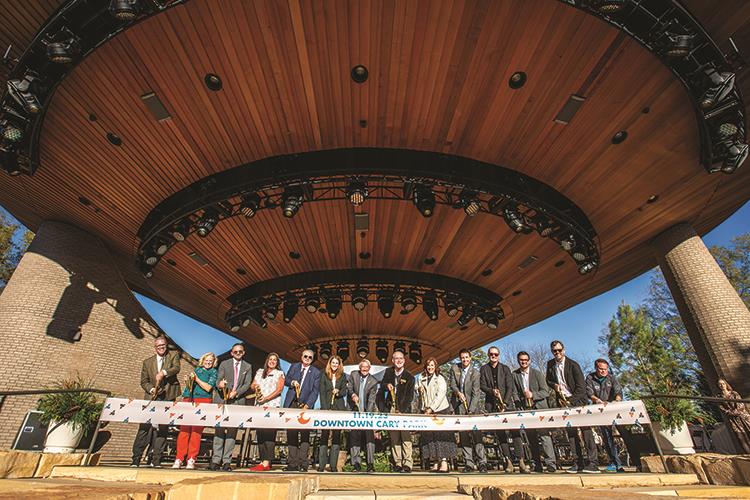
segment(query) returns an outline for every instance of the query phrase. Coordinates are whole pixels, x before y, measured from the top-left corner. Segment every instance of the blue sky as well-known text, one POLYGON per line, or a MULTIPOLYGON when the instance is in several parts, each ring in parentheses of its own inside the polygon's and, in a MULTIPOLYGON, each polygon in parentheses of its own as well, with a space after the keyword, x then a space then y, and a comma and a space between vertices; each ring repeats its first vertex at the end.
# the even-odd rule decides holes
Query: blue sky
MULTIPOLYGON (((650 279, 652 270, 618 287, 536 324, 519 331, 493 344, 498 345, 501 349, 520 346, 527 346, 541 343, 546 345, 553 337, 563 341, 570 356, 591 360, 599 356, 600 348, 598 342, 598 337, 622 301, 632 304, 638 304, 645 298, 650 279)), ((201 323, 143 296, 136 295, 146 309, 169 336, 194 357, 198 357, 203 353, 209 351, 220 353, 227 351, 235 341, 234 337, 201 323)), ((719 226, 705 236, 704 240, 708 246, 715 245, 727 245, 733 237, 750 231, 750 201, 719 226)))

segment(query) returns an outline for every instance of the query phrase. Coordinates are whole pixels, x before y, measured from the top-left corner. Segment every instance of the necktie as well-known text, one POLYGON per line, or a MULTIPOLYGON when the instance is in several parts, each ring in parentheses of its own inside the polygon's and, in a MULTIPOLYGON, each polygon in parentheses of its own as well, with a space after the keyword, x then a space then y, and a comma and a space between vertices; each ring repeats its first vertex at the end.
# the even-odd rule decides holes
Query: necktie
POLYGON ((362 376, 361 379, 359 389, 359 404, 360 410, 364 410, 365 406, 364 396, 367 377, 368 376, 362 376))
POLYGON ((303 367, 302 369, 300 381, 300 389, 301 389, 306 375, 307 369, 307 367, 303 367))
POLYGON ((234 365, 234 379, 232 389, 232 391, 235 391, 237 387, 238 380, 239 374, 239 363, 235 362, 234 365))
POLYGON ((466 373, 466 370, 462 370, 461 378, 460 383, 460 390, 463 394, 464 390, 466 373))

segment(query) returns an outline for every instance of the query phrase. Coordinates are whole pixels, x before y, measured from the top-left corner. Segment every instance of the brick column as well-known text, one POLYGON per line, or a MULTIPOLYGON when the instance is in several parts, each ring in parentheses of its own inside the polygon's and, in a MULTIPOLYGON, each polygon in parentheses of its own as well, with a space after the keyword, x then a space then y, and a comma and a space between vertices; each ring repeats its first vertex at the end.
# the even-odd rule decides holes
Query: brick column
POLYGON ((701 239, 689 224, 683 223, 671 228, 654 239, 652 245, 661 268, 706 376, 714 391, 718 391, 716 384, 718 378, 724 378, 744 397, 750 396, 750 312, 732 286, 701 239))
MULTIPOLYGON (((14 390, 50 387, 59 381, 79 374, 92 382, 95 387, 109 390, 119 396, 142 397, 139 381, 142 360, 154 353, 153 338, 161 331, 130 291, 115 267, 111 256, 100 240, 77 228, 57 222, 46 222, 41 225, 32 243, 0 297, 0 339, 5 367, 0 382, 0 388, 14 390)), ((0 449, 10 447, 27 411, 36 408, 37 397, 8 397, 0 409, 0 449)), ((103 450, 105 457, 128 457, 137 425, 107 425, 111 437, 103 450)), ((189 365, 183 363, 183 371, 187 372, 189 365)))

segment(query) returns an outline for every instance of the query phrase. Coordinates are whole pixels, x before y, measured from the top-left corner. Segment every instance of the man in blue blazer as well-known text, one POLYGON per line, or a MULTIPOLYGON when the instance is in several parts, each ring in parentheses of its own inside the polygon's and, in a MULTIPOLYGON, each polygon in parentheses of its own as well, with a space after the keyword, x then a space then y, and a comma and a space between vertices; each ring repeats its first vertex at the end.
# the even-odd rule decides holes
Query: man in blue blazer
MULTIPOLYGON (((319 395, 320 377, 320 370, 312 365, 314 353, 310 350, 303 350, 301 361, 291 365, 285 377, 285 384, 289 389, 286 394, 284 407, 291 408, 313 408, 319 395), (299 390, 299 396, 296 395, 299 390)), ((310 430, 287 429, 288 461, 285 471, 296 471, 307 472, 309 465, 309 442, 310 430)))

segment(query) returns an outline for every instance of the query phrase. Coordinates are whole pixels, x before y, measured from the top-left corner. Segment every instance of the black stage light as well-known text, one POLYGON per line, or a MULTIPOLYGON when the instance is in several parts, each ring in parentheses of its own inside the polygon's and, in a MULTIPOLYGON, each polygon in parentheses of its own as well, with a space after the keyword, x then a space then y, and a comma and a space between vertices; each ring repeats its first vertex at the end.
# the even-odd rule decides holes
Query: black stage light
POLYGON ((447 294, 443 297, 444 309, 446 313, 449 317, 453 317, 457 315, 459 311, 459 305, 458 298, 453 294, 447 294))
POLYGON ((250 316, 246 314, 241 319, 241 323, 242 327, 247 327, 250 325, 251 321, 250 316))
POLYGON ((516 207, 509 206, 504 209, 503 217, 508 226, 512 229, 511 230, 517 233, 528 232, 528 227, 523 218, 516 207))
POLYGON ((155 238, 154 245, 154 250, 157 255, 162 256, 166 254, 171 246, 174 244, 174 241, 166 237, 155 238))
POLYGON ((590 4, 592 8, 603 14, 613 14, 619 12, 626 4, 627 0, 590 0, 590 4))
POLYGON ((369 344, 368 340, 364 339, 357 341, 357 354, 359 358, 363 359, 367 357, 369 353, 369 344))
POLYGON ((251 193, 243 196, 242 199, 239 210, 241 214, 247 218, 251 218, 255 216, 259 207, 260 202, 260 198, 257 193, 251 193))
POLYGON ((572 253, 572 257, 577 261, 582 261, 586 259, 586 255, 584 251, 580 248, 576 248, 572 253))
POLYGON ((748 145, 737 141, 728 148, 728 153, 724 160, 722 167, 722 171, 725 173, 731 174, 747 159, 749 150, 748 145))
POLYGON ((321 359, 325 361, 326 361, 331 357, 332 351, 332 346, 330 342, 325 342, 321 344, 320 345, 319 354, 321 359))
POLYGON ((341 358, 342 364, 348 359, 350 353, 350 349, 348 341, 344 340, 337 341, 337 355, 341 358))
POLYGON ((351 301, 352 305, 355 310, 360 311, 364 310, 367 305, 368 301, 368 296, 366 291, 362 290, 354 290, 351 295, 351 301))
POLYGON ((489 329, 494 330, 498 328, 499 324, 499 318, 493 311, 489 311, 484 314, 484 323, 489 329))
POLYGON ((701 108, 705 110, 713 107, 720 102, 733 90, 735 82, 735 74, 730 72, 720 72, 713 70, 709 75, 708 75, 711 81, 711 86, 701 97, 699 102, 701 108))
POLYGON ((422 296, 422 304, 424 312, 430 320, 434 321, 438 319, 438 304, 435 292, 431 291, 426 291, 422 296))
POLYGON ((209 208, 204 210, 203 214, 196 224, 196 232, 199 237, 205 238, 215 227, 218 222, 219 216, 218 211, 214 208, 209 208))
POLYGON ((485 318, 482 312, 478 310, 480 308, 476 308, 472 311, 474 311, 474 318, 477 323, 478 324, 484 326, 485 324, 485 318))
POLYGON ((586 274, 592 271, 593 271, 596 266, 595 262, 591 261, 580 264, 578 268, 580 274, 586 274))
POLYGON ((401 294, 401 300, 400 300, 402 311, 408 313, 414 310, 417 306, 417 299, 415 294, 411 291, 407 291, 402 293, 401 294))
POLYGON ((7 173, 12 176, 20 175, 21 173, 20 165, 19 165, 17 152, 13 151, 7 151, 0 149, 0 164, 7 173))
POLYGON ((391 318, 394 306, 393 294, 389 291, 382 291, 378 293, 377 301, 380 313, 386 318, 391 318))
POLYGON ((536 223, 536 229, 540 236, 545 238, 551 236, 556 229, 556 225, 552 222, 547 220, 541 220, 536 223))
POLYGON ((239 317, 233 317, 229 322, 230 331, 234 333, 238 332, 240 329, 242 325, 239 317))
POLYGON ((0 129, 2 129, 2 141, 1 141, 4 145, 11 144, 16 144, 22 141, 23 137, 23 130, 4 119, 0 124, 0 129))
POLYGON ((462 327, 467 325, 474 317, 473 309, 468 305, 463 306, 463 311, 461 315, 457 320, 457 324, 462 327))
POLYGON ((267 323, 263 315, 262 310, 258 308, 253 310, 249 314, 250 318, 259 326, 262 328, 267 328, 267 323))
POLYGON ((409 349, 409 357, 413 363, 420 365, 422 362, 422 353, 420 344, 417 342, 411 342, 409 349))
POLYGON ((320 307, 320 300, 317 294, 311 292, 306 295, 304 303, 304 306, 307 312, 312 313, 317 312, 320 307))
POLYGON ((331 291, 326 294, 325 303, 325 307, 329 318, 334 319, 337 317, 341 310, 342 306, 341 294, 337 291, 331 291))
POLYGON ((176 241, 181 242, 185 240, 189 236, 192 224, 192 221, 187 217, 182 220, 177 222, 170 230, 170 234, 176 241))
POLYGON ((668 32, 665 33, 666 41, 666 55, 670 57, 685 57, 689 55, 694 45, 694 34, 679 34, 668 32))
POLYGON ((41 110, 41 105, 38 99, 31 89, 31 87, 36 77, 26 74, 23 79, 9 79, 7 82, 7 87, 8 93, 18 104, 22 106, 25 111, 30 114, 38 114, 41 110))
POLYGON ((144 277, 144 278, 149 279, 153 277, 154 273, 153 267, 148 265, 144 263, 141 263, 139 267, 140 272, 141 272, 144 277))
POLYGON ((406 351, 405 342, 401 341, 395 341, 393 345, 393 350, 394 352, 398 351, 402 351, 405 355, 406 351))
POLYGON ((111 0, 109 7, 109 11, 116 19, 123 21, 130 21, 137 17, 140 6, 139 0, 111 0))
POLYGON ((274 302, 269 302, 264 306, 263 311, 264 317, 269 320, 275 320, 277 316, 278 312, 278 303, 274 302))
POLYGON ((67 28, 63 28, 47 40, 47 57, 51 62, 63 64, 71 63, 80 53, 80 44, 77 38, 67 28))
POLYGON ((481 208, 481 203, 476 192, 464 190, 461 194, 459 204, 463 209, 466 215, 472 217, 479 213, 481 208))
POLYGON ((389 351, 388 353, 388 342, 385 340, 378 340, 376 343, 375 353, 378 360, 382 363, 386 363, 388 360, 389 351))
POLYGON ((290 218, 294 217, 301 207, 303 203, 303 199, 304 195, 302 189, 298 186, 290 186, 285 189, 282 197, 283 203, 283 213, 284 217, 290 218))
POLYGON ((361 181, 353 181, 348 184, 346 191, 347 197, 352 205, 356 206, 360 206, 364 202, 368 195, 368 191, 365 183, 361 181))
POLYGON ((560 245, 562 249, 568 252, 569 252, 574 248, 575 244, 575 239, 573 235, 569 234, 565 236, 560 240, 560 245))
POLYGON ((299 306, 299 302, 297 298, 291 294, 287 294, 284 300, 283 309, 283 321, 287 323, 291 322, 297 313, 299 306))
POLYGON ((417 185, 414 190, 413 195, 413 201, 416 207, 423 217, 430 218, 433 214, 436 202, 434 193, 430 187, 423 185, 417 185))

